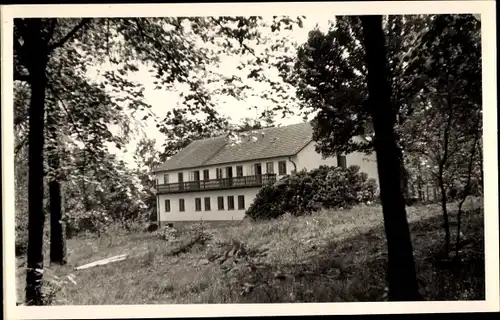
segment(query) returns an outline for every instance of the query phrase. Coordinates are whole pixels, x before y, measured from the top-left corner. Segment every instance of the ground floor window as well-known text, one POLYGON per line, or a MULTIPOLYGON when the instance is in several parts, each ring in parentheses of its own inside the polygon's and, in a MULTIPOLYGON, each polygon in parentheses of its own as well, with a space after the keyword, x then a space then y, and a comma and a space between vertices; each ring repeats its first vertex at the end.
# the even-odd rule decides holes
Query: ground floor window
POLYGON ((210 211, 211 209, 210 201, 210 197, 206 197, 204 198, 205 206, 205 211, 210 211))
POLYGON ((170 212, 170 201, 171 200, 167 199, 165 201, 165 212, 170 212))
POLYGON ((185 210, 185 200, 183 199, 179 199, 179 210, 180 212, 184 212, 185 210))
POLYGON ((195 198, 195 211, 201 211, 201 198, 195 198))
POLYGON ((228 210, 234 210, 234 196, 228 196, 227 198, 228 206, 228 210))
POLYGON ((238 209, 240 210, 245 209, 245 200, 244 195, 239 195, 238 198, 238 209))
POLYGON ((224 197, 220 196, 219 198, 218 196, 218 210, 224 210, 224 197))

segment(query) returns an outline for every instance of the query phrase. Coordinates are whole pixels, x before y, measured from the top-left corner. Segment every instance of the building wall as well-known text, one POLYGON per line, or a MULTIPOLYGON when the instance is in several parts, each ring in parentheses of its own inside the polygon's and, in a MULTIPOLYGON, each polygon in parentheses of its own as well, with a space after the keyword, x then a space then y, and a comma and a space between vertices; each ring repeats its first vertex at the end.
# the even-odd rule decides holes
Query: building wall
POLYGON ((360 167, 360 171, 366 173, 370 179, 371 178, 375 179, 378 185, 379 181, 378 176, 378 171, 377 167, 376 154, 374 153, 367 155, 363 153, 358 152, 354 152, 347 155, 346 158, 346 165, 349 166, 356 165, 360 167))
POLYGON ((159 218, 160 222, 184 221, 194 221, 241 220, 244 216, 246 210, 254 200, 260 188, 242 188, 238 189, 218 190, 171 194, 162 194, 158 195, 159 218), (245 209, 238 209, 238 195, 243 195, 245 199, 245 209), (228 210, 227 196, 234 196, 234 210, 228 210), (218 210, 218 196, 224 196, 224 210, 218 210), (195 211, 195 198, 201 198, 201 211, 195 211), (185 212, 179 212, 179 199, 184 199, 185 203, 185 212), (205 197, 210 197, 210 211, 205 211, 205 197), (165 203, 166 199, 170 200, 170 212, 166 212, 165 203))
POLYGON ((322 165, 333 166, 337 166, 337 161, 336 157, 331 157, 323 159, 321 154, 315 151, 315 143, 313 140, 294 157, 296 160, 298 172, 304 169, 309 170, 316 168, 322 165))
MULTIPOLYGON (((315 142, 311 142, 292 159, 296 159, 297 166, 299 171, 305 168, 309 170, 316 168, 322 165, 332 166, 336 166, 338 165, 336 157, 329 157, 323 160, 322 154, 315 152, 315 142)), ((378 172, 375 152, 369 155, 358 152, 354 152, 346 155, 346 166, 358 165, 361 172, 365 172, 369 178, 372 178, 376 180, 378 185, 378 172)))

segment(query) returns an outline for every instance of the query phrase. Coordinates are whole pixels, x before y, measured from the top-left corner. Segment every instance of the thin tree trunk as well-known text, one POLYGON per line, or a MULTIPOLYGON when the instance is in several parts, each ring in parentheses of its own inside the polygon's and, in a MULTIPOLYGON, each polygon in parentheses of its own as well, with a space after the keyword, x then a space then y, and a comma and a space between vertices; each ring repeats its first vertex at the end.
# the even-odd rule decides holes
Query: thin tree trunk
POLYGON ((447 208, 447 201, 446 188, 444 182, 443 175, 440 168, 440 173, 438 178, 440 190, 441 192, 441 203, 443 215, 443 225, 445 232, 445 247, 444 247, 446 255, 448 255, 449 251, 450 243, 450 237, 449 218, 447 208))
POLYGON ((444 172, 448 159, 450 131, 451 130, 453 115, 453 106, 451 97, 450 84, 448 84, 447 104, 449 113, 447 122, 444 130, 444 134, 443 138, 444 142, 443 149, 444 154, 443 155, 439 162, 439 173, 438 178, 439 186, 441 190, 441 204, 443 212, 443 226, 445 230, 445 254, 448 255, 450 246, 450 238, 449 217, 447 209, 447 190, 445 186, 444 177, 444 172))
POLYGON ((26 63, 30 74, 31 94, 31 98, 29 110, 29 135, 28 139, 29 147, 29 181, 28 185, 29 219, 28 225, 29 233, 27 259, 26 286, 26 305, 39 305, 43 304, 42 293, 43 271, 43 232, 45 220, 43 202, 44 195, 43 178, 44 173, 43 169, 44 121, 44 111, 46 80, 45 71, 47 60, 47 47, 42 38, 41 25, 41 19, 33 19, 29 24, 29 35, 26 35, 25 43, 26 51, 37 53, 30 55, 31 61, 26 63))
MULTIPOLYGON (((455 244, 455 257, 457 258, 459 257, 460 241, 461 221, 462 211, 463 204, 470 193, 470 185, 473 166, 474 162, 474 158, 479 137, 479 128, 477 128, 475 134, 468 166, 467 179, 466 185, 464 189, 463 195, 458 207, 457 220, 457 232, 455 244)), ((480 121, 478 117, 478 126, 480 121)))
POLYGON ((361 16, 362 21, 368 74, 369 107, 372 115, 375 132, 375 146, 380 184, 380 189, 388 251, 388 265, 387 276, 389 289, 388 298, 392 301, 409 301, 422 300, 419 294, 409 229, 405 208, 405 203, 401 188, 401 165, 395 138, 394 121, 390 98, 390 90, 387 80, 387 62, 385 54, 384 34, 382 28, 382 16, 361 16))

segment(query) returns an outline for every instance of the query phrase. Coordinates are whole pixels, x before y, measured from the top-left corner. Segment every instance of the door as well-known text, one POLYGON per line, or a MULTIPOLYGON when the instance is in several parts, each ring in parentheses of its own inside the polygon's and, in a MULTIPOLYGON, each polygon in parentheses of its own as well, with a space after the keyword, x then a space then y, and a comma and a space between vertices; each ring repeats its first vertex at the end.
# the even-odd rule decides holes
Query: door
POLYGON ((184 190, 184 187, 183 174, 184 173, 180 172, 178 174, 178 180, 179 190, 184 190))
POLYGON ((193 179, 195 188, 199 190, 200 188, 200 172, 198 171, 194 171, 193 174, 193 179))
POLYGON ((254 164, 254 170, 256 178, 256 182, 259 184, 263 183, 262 182, 262 167, 261 163, 258 163, 254 164))
POLYGON ((229 187, 230 186, 233 184, 233 168, 231 167, 226 167, 226 176, 229 187))

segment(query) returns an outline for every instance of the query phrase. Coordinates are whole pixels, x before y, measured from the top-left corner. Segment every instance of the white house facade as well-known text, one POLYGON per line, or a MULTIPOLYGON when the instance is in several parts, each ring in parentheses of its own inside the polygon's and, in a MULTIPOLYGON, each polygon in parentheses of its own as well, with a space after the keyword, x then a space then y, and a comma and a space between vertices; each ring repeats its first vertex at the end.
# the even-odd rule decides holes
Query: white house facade
MULTIPOLYGON (((315 169, 321 165, 337 166, 339 161, 334 157, 323 159, 321 155, 315 151, 311 125, 306 123, 256 130, 252 131, 251 137, 246 137, 238 144, 233 144, 224 136, 195 141, 154 170, 156 181, 158 222, 193 221, 241 220, 263 185, 274 182, 295 171, 315 169)), ((378 180, 376 160, 374 154, 368 156, 362 153, 352 153, 342 157, 341 161, 345 166, 356 165, 371 178, 378 180)))

